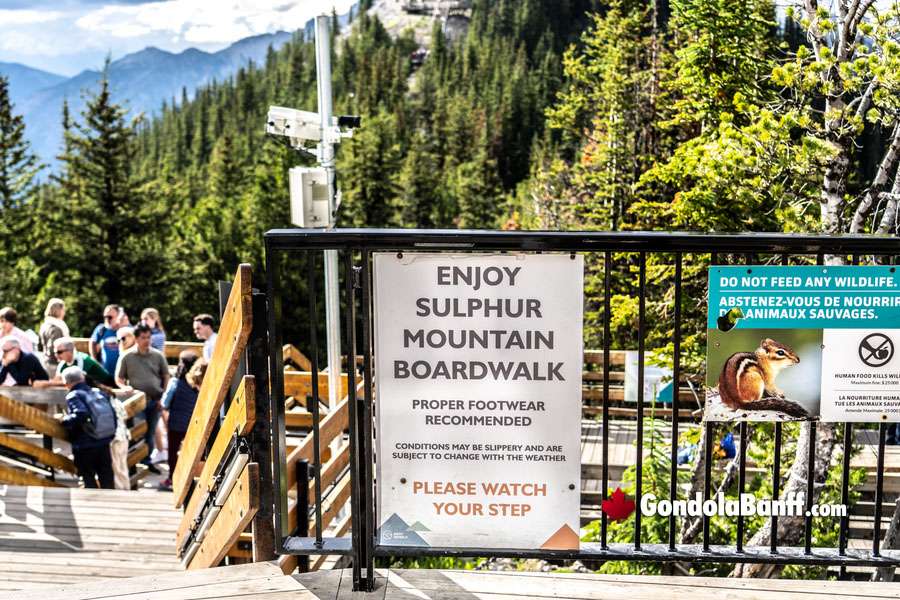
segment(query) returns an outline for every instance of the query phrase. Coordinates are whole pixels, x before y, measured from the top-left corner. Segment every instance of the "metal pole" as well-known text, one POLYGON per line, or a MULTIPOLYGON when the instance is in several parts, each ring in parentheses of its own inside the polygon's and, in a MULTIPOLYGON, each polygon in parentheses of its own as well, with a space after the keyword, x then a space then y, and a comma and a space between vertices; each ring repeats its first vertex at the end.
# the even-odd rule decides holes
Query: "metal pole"
MULTIPOLYGON (((330 214, 335 216, 334 151, 333 143, 326 138, 326 132, 332 123, 332 109, 329 16, 321 15, 316 18, 316 47, 318 90, 318 111, 321 119, 322 139, 318 146, 320 162, 327 172, 329 206, 330 214)), ((339 300, 339 275, 337 250, 324 250, 325 277, 327 352, 329 379, 329 408, 333 411, 340 402, 341 385, 339 300)), ((356 357, 348 357, 348 370, 352 372, 353 361, 356 357)), ((336 219, 329 219, 329 228, 334 228, 336 219)))

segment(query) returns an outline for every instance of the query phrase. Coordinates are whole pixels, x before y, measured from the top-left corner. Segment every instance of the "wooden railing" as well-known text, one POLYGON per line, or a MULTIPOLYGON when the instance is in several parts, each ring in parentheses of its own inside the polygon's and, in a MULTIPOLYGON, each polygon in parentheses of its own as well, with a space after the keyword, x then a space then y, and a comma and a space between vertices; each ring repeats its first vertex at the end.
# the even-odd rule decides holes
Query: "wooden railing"
MULTIPOLYGON (((603 350, 584 350, 584 370, 582 376, 582 412, 585 417, 593 417, 601 413, 604 394, 603 385, 606 378, 603 371, 604 355, 603 350)), ((609 358, 609 370, 608 374, 610 407, 609 412, 610 417, 623 418, 637 418, 637 408, 635 403, 625 401, 625 376, 626 350, 611 350, 609 358)), ((682 376, 678 386, 680 407, 678 415, 680 419, 700 419, 696 393, 687 385, 686 378, 682 376)), ((672 413, 670 405, 657 403, 651 407, 651 398, 644 398, 644 416, 648 417, 652 414, 659 418, 670 418, 672 413)))
POLYGON ((212 358, 206 372, 176 467, 172 475, 175 506, 186 508, 177 532, 177 548, 185 569, 197 569, 215 566, 224 558, 248 526, 253 525, 254 547, 259 547, 253 558, 267 560, 274 558, 274 543, 270 532, 266 542, 266 529, 271 530, 271 454, 267 444, 269 423, 264 400, 268 385, 266 371, 249 356, 247 360, 249 374, 242 377, 215 437, 211 436, 221 409, 229 395, 234 378, 253 334, 265 333, 265 314, 255 325, 250 266, 245 264, 239 267, 225 309, 212 358), (261 489, 267 485, 269 490, 268 497, 261 489), (263 390, 256 389, 259 378, 263 390))
MULTIPOLYGON (((189 342, 165 341, 163 355, 171 362, 176 361, 182 351, 189 350, 195 352, 202 357, 204 345, 202 342, 189 342)), ((86 353, 90 353, 90 338, 73 338, 77 350, 86 353)))
MULTIPOLYGON (((345 389, 342 402, 332 411, 321 418, 319 429, 319 448, 321 464, 319 474, 322 493, 321 530, 331 529, 333 537, 340 537, 346 534, 350 526, 349 510, 338 523, 335 519, 350 498, 349 441, 344 439, 344 434, 349 425, 348 400, 345 389)), ((314 460, 315 439, 310 432, 297 447, 291 448, 286 460, 286 487, 297 490, 288 496, 288 529, 302 536, 314 536, 317 526, 314 518, 309 518, 310 511, 316 502, 314 475, 316 467, 314 460), (300 506, 301 498, 306 500, 306 506, 300 506), (301 468, 304 464, 309 466, 305 469, 301 468)), ((279 564, 285 574, 293 572, 298 566, 298 556, 286 555, 279 558, 279 564)), ((328 557, 316 555, 309 566, 310 570, 317 570, 328 557)), ((328 395, 328 386, 322 387, 320 374, 319 397, 328 395)), ((307 388, 293 387, 293 393, 304 393, 307 388)), ((288 372, 285 372, 285 393, 288 397, 288 372)), ((357 380, 357 391, 361 394, 363 384, 357 380)), ((286 417, 286 427, 291 428, 290 419, 286 417)), ((345 375, 344 388, 347 380, 345 375)))
MULTIPOLYGON (((17 458, 23 468, 0 465, 0 483, 28 486, 63 487, 54 477, 55 471, 77 474, 77 470, 71 459, 53 449, 53 439, 68 441, 68 431, 50 414, 10 396, 39 396, 57 392, 60 397, 64 389, 50 392, 48 388, 37 389, 15 387, 0 392, 0 418, 25 428, 21 433, 0 433, 0 449, 6 455, 17 458), (43 436, 44 446, 39 446, 27 440, 31 433, 43 436)), ((131 440, 127 460, 129 469, 149 453, 143 438, 147 426, 145 420, 134 422, 133 417, 146 406, 146 396, 142 391, 120 396, 124 404, 128 420, 131 440)), ((145 468, 136 470, 131 480, 132 485, 146 473, 145 468)))

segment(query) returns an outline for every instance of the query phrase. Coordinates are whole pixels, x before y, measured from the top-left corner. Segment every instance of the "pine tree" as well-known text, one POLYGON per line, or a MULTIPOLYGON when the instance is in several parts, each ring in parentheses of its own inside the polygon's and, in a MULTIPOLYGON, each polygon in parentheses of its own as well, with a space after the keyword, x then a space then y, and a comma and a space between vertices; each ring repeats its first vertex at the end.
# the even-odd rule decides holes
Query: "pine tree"
POLYGON ((366 125, 349 140, 342 144, 341 152, 344 156, 339 183, 343 196, 341 212, 349 218, 340 217, 341 226, 370 227, 386 227, 396 224, 396 198, 398 190, 396 178, 399 167, 399 150, 396 138, 396 124, 393 116, 382 113, 367 119, 366 125))
POLYGON ((0 281, 0 304, 16 306, 20 313, 20 321, 26 326, 35 326, 32 299, 40 284, 29 240, 33 215, 31 210, 36 201, 37 190, 36 175, 42 166, 24 136, 25 126, 22 117, 13 113, 13 106, 10 102, 7 79, 0 74, 0 261, 5 265, 4 274, 0 281))
POLYGON ((126 110, 112 101, 107 62, 96 91, 85 91, 86 102, 81 122, 72 121, 65 138, 61 173, 55 177, 61 192, 43 208, 52 252, 52 264, 46 267, 60 272, 69 294, 76 297, 71 313, 96 314, 105 302, 115 302, 134 307, 150 305, 158 300, 165 305, 167 287, 178 275, 169 263, 169 229, 165 221, 168 211, 154 190, 137 177, 134 158, 137 150, 137 127, 142 117, 125 122, 126 110))
POLYGON ((460 217, 460 227, 467 229, 491 229, 496 227, 503 210, 503 204, 501 182, 497 174, 497 163, 490 155, 485 134, 478 146, 473 159, 460 165, 457 170, 460 217))
POLYGON ((8 80, 0 74, 0 210, 4 211, 4 221, 6 221, 5 211, 21 206, 34 195, 36 186, 35 178, 41 167, 37 157, 30 149, 30 145, 24 136, 25 125, 22 116, 13 114, 13 106, 10 102, 8 80))
POLYGON ((417 132, 413 137, 410 148, 404 161, 400 176, 400 203, 402 207, 402 225, 418 228, 431 228, 449 225, 441 222, 442 208, 441 203, 443 196, 439 182, 438 159, 427 137, 417 132))

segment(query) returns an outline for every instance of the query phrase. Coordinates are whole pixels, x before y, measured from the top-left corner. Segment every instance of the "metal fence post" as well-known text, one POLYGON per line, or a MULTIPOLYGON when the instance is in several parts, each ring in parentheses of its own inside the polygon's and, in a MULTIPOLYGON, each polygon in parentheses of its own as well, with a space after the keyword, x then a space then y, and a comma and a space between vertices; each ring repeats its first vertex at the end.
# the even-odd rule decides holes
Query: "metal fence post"
POLYGON ((274 495, 271 434, 271 417, 269 407, 269 370, 267 324, 267 307, 266 294, 255 292, 252 296, 253 325, 247 347, 247 364, 249 373, 255 377, 256 387, 255 405, 256 411, 256 421, 250 435, 251 451, 251 461, 259 463, 259 509, 252 522, 253 550, 254 563, 276 559, 275 549, 274 512, 274 495))
MULTIPOLYGON (((296 508, 297 516, 297 526, 293 535, 307 536, 309 528, 309 461, 305 459, 299 459, 296 464, 297 494, 297 504, 296 508)), ((298 571, 302 573, 309 572, 310 562, 309 555, 302 555, 298 557, 298 571)))

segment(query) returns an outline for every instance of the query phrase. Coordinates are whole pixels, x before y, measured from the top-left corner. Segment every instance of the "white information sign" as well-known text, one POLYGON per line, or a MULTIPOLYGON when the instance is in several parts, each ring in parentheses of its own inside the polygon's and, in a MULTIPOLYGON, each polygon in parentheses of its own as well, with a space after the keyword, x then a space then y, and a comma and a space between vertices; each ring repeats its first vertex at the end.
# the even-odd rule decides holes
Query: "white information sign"
POLYGON ((377 442, 378 543, 382 545, 530 549, 575 549, 579 544, 583 257, 571 255, 379 253, 374 256, 377 442))

